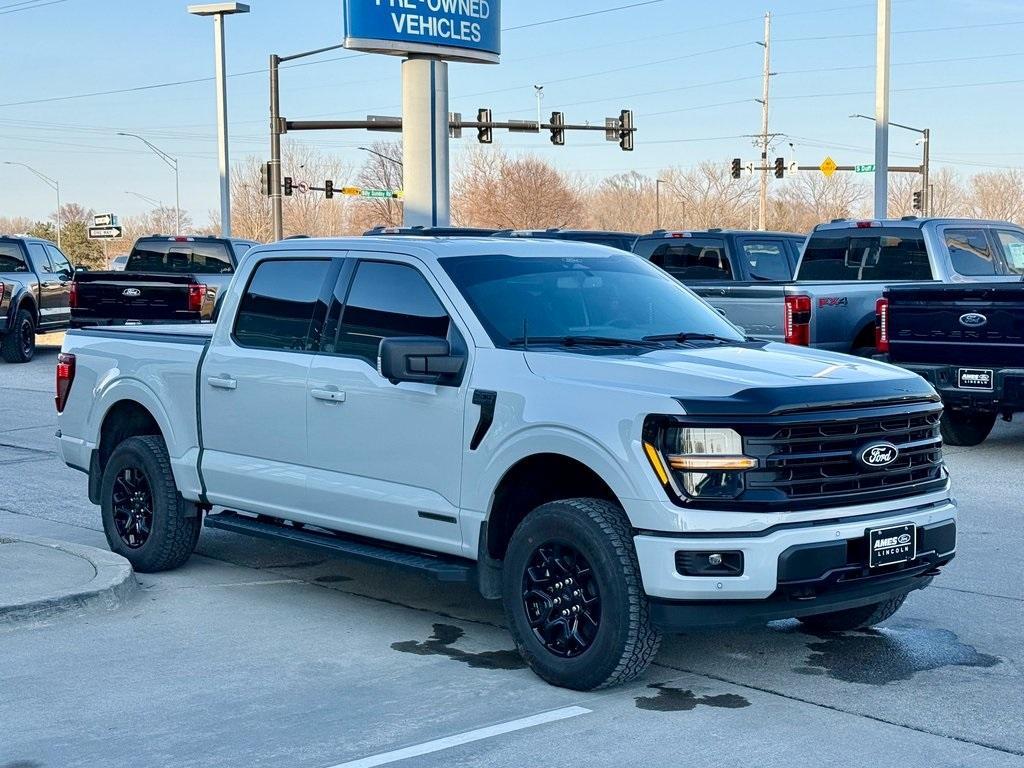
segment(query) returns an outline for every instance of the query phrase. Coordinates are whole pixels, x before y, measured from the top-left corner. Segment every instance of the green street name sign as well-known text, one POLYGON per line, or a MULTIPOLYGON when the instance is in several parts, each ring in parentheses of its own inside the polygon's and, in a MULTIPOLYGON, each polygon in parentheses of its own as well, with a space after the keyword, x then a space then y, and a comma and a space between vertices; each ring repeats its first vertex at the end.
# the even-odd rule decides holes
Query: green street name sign
POLYGON ((363 189, 360 193, 362 197, 377 198, 389 198, 393 197, 393 192, 389 190, 379 189, 363 189))
POLYGON ((863 164, 855 166, 854 170, 859 173, 874 172, 876 168, 875 164, 863 164))

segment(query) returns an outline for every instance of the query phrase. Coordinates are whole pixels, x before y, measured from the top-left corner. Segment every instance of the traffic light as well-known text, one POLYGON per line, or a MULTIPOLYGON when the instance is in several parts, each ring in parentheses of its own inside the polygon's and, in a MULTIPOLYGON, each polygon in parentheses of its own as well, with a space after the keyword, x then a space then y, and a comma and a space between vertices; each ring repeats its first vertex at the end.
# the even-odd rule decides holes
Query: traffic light
POLYGON ((619 143, 620 147, 623 151, 634 151, 633 114, 631 110, 622 110, 620 113, 620 139, 619 143))
POLYGON ((477 122, 485 124, 478 127, 478 141, 482 144, 489 144, 493 143, 493 129, 490 124, 493 123, 492 110, 484 108, 478 109, 477 122))
POLYGON ((550 121, 551 125, 551 144, 562 147, 565 143, 565 130, 563 126, 565 125, 564 113, 560 112, 552 112, 550 121))
POLYGON ((922 191, 918 190, 913 193, 913 209, 919 211, 923 209, 922 198, 922 191))
POLYGON ((293 196, 293 177, 284 177, 283 181, 284 193, 285 196, 293 196))
POLYGON ((741 158, 734 158, 731 163, 731 177, 734 179, 739 179, 741 176, 741 158))
POLYGON ((780 179, 784 178, 785 170, 785 165, 784 158, 779 157, 774 160, 774 174, 775 178, 780 179))
POLYGON ((334 194, 334 184, 333 180, 325 180, 325 198, 329 199, 333 198, 334 194))
POLYGON ((271 166, 270 161, 260 165, 260 188, 262 196, 269 196, 272 194, 270 177, 271 179, 271 166))

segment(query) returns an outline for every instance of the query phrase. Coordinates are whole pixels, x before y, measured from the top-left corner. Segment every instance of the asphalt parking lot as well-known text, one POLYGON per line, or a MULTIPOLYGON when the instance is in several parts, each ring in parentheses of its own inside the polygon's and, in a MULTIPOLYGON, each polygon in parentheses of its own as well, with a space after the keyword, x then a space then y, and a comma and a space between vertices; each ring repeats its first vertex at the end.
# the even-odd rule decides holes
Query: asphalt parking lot
MULTIPOLYGON (((1019 573, 1024 531, 1021 479, 1024 423, 1001 424, 981 447, 946 449, 961 509, 958 557, 927 591, 913 593, 902 610, 879 630, 814 636, 790 621, 752 629, 706 632, 666 638, 656 662, 641 681, 591 695, 549 687, 525 669, 512 647, 499 607, 469 590, 207 529, 192 560, 178 572, 139 577, 142 589, 121 609, 0 626, 0 768, 40 766, 283 766, 298 768, 386 765, 505 766, 759 765, 1024 766, 1024 581, 1019 573)), ((40 536, 105 547, 97 509, 86 500, 86 477, 65 467, 55 452, 52 372, 58 347, 47 345, 28 366, 0 365, 0 532, 40 536)))

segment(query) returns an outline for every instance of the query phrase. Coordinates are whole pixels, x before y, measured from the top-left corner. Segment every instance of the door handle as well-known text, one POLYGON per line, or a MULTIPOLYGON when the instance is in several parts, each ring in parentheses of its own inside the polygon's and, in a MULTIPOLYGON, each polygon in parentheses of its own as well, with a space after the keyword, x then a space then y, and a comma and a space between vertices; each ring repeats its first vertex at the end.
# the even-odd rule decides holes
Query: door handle
POLYGON ((57 282, 44 282, 40 285, 44 288, 51 288, 57 286, 57 282))
POLYGON ((346 397, 346 392, 336 389, 312 389, 310 392, 312 398, 328 402, 340 403, 345 401, 346 397))
POLYGON ((233 390, 237 388, 237 381, 233 377, 227 376, 212 376, 207 379, 209 385, 213 387, 228 390, 233 390))

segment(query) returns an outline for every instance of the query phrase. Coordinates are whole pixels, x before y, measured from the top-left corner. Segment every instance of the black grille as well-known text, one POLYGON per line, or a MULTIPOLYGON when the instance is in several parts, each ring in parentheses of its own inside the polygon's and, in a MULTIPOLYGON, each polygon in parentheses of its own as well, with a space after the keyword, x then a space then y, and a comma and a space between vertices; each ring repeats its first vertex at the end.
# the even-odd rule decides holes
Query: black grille
POLYGON ((926 408, 896 409, 860 417, 845 417, 840 414, 822 414, 813 424, 804 420, 798 423, 763 425, 745 431, 746 452, 760 460, 760 469, 746 473, 745 500, 830 503, 836 505, 862 503, 919 494, 945 485, 939 424, 941 409, 933 405, 926 408), (867 467, 857 459, 861 451, 876 441, 891 443, 900 450, 895 462, 882 468, 867 467))

